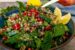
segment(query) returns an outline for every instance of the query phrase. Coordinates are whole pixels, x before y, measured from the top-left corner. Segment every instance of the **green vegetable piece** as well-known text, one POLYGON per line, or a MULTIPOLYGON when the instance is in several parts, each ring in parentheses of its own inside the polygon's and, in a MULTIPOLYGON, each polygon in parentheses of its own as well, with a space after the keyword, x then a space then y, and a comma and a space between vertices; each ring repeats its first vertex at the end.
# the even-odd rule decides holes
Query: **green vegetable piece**
POLYGON ((45 34, 44 39, 41 45, 41 49, 44 50, 49 50, 51 47, 52 36, 52 32, 48 31, 46 31, 45 34))
POLYGON ((31 21, 32 22, 36 23, 34 22, 36 21, 33 15, 31 21))
POLYGON ((11 31, 7 34, 10 36, 12 36, 18 33, 19 32, 14 30, 12 31, 11 31))
POLYGON ((26 5, 22 2, 17 1, 17 2, 19 6, 19 8, 21 12, 26 10, 26 5))
POLYGON ((30 10, 31 9, 36 7, 32 5, 31 5, 29 5, 28 9, 30 10))
POLYGON ((26 16, 25 15, 24 20, 28 20, 29 18, 30 17, 26 16))
POLYGON ((69 28, 65 25, 64 24, 65 31, 69 31, 69 28))
POLYGON ((21 40, 26 41, 32 40, 31 36, 30 35, 26 33, 27 34, 23 34, 20 38, 21 40))
POLYGON ((22 2, 17 1, 18 5, 19 5, 18 10, 19 8, 19 16, 22 17, 23 17, 22 12, 26 10, 26 5, 22 2))
POLYGON ((46 22, 43 23, 44 26, 48 26, 49 24, 46 22))
POLYGON ((5 23, 9 26, 12 26, 11 22, 7 20, 7 23, 5 23))
POLYGON ((51 19, 41 14, 40 17, 44 20, 50 24, 51 20, 51 19))
POLYGON ((41 40, 38 38, 35 39, 36 47, 39 48, 40 48, 41 44, 41 40))
POLYGON ((60 36, 64 35, 65 31, 68 31, 68 29, 65 25, 61 24, 58 24, 53 28, 54 32, 54 37, 60 36))
POLYGON ((18 48, 19 48, 25 45, 23 42, 19 42, 21 43, 16 44, 15 47, 18 48))
POLYGON ((13 43, 17 42, 20 36, 21 35, 17 34, 13 36, 8 38, 5 42, 6 43, 15 44, 13 43))
POLYGON ((32 37, 36 37, 35 36, 37 37, 39 34, 37 30, 38 29, 35 30, 31 33, 30 33, 32 37))

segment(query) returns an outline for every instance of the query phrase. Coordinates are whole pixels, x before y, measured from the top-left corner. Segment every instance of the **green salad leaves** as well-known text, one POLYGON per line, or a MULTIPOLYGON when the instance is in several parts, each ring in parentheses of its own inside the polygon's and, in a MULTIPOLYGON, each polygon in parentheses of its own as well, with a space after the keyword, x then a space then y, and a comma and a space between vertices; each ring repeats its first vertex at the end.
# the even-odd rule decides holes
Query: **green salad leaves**
POLYGON ((62 23, 58 24, 51 23, 53 22, 52 19, 56 19, 54 17, 56 16, 52 14, 52 11, 50 14, 50 11, 47 15, 47 12, 42 11, 41 8, 35 7, 31 5, 32 6, 27 5, 24 3, 17 1, 18 5, 18 6, 7 7, 6 9, 2 9, 2 14, 4 15, 8 13, 9 14, 8 12, 12 10, 13 10, 17 9, 18 11, 19 12, 14 15, 11 13, 11 15, 5 16, 8 18, 5 18, 5 27, 4 27, 0 29, 0 33, 2 34, 0 34, 2 37, 3 43, 8 44, 14 45, 14 49, 15 47, 17 49, 23 47, 21 46, 25 46, 27 48, 25 49, 24 47, 25 50, 29 48, 31 48, 33 50, 47 50, 51 49, 54 44, 54 47, 56 47, 56 44, 54 43, 58 42, 56 40, 60 41, 63 37, 65 34, 66 31, 68 34, 69 30, 70 29, 66 26, 68 25, 60 24, 62 23), (50 16, 48 18, 48 15, 52 15, 50 16), (1 33, 2 30, 4 32, 1 33), (57 40, 54 39, 55 37, 56 39, 57 40), (57 38, 60 37, 62 38, 57 38))

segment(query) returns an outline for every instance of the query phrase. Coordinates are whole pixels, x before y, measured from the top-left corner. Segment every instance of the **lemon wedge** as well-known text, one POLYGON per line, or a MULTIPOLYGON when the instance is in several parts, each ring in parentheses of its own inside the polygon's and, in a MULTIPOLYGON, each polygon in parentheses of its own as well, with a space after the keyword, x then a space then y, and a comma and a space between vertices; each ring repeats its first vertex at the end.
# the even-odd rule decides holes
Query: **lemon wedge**
POLYGON ((62 15, 61 11, 57 6, 54 11, 54 15, 56 15, 58 19, 60 19, 62 15))
POLYGON ((71 18, 71 14, 69 13, 67 14, 62 17, 61 16, 61 20, 59 22, 63 24, 67 24, 70 20, 71 18))
POLYGON ((58 24, 62 16, 61 10, 57 7, 56 7, 54 11, 54 15, 56 16, 54 20, 53 21, 54 24, 58 24))
POLYGON ((42 2, 39 0, 28 0, 27 3, 27 5, 39 6, 41 6, 42 2))
POLYGON ((70 21, 71 17, 71 14, 69 13, 63 16, 62 15, 61 8, 60 10, 57 6, 54 11, 54 15, 56 16, 56 20, 55 18, 53 22, 55 24, 63 23, 61 24, 66 24, 70 21))

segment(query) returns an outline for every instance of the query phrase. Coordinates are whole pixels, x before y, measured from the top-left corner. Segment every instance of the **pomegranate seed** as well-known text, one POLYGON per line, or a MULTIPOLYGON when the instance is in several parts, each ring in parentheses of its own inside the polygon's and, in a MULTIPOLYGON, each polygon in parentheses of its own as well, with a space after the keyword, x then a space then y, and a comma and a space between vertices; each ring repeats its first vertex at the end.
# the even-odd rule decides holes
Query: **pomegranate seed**
POLYGON ((39 16, 39 14, 40 13, 36 12, 34 14, 35 18, 37 16, 39 16))
POLYGON ((20 24, 18 23, 14 25, 11 27, 15 30, 19 30, 20 28, 20 24))
POLYGON ((27 14, 26 10, 24 13, 23 11, 23 15, 26 16, 27 14))
POLYGON ((50 25, 49 25, 45 27, 44 30, 51 30, 52 29, 50 25))
POLYGON ((32 50, 32 48, 28 48, 28 50, 32 50))
POLYGON ((33 15, 32 14, 31 12, 28 12, 28 15, 29 17, 33 15))
POLYGON ((65 32, 64 36, 67 37, 71 36, 69 35, 68 32, 65 32))
POLYGON ((34 17, 36 18, 35 19, 39 18, 39 15, 38 15, 34 17))
POLYGON ((2 36, 4 37, 1 39, 6 40, 8 39, 7 36, 2 36))
POLYGON ((33 8, 29 11, 32 13, 38 11, 34 8, 33 8))
POLYGON ((39 22, 43 22, 43 19, 42 19, 38 17, 37 20, 39 22))
POLYGON ((33 16, 38 16, 39 15, 38 11, 34 8, 29 11, 35 15, 33 16))

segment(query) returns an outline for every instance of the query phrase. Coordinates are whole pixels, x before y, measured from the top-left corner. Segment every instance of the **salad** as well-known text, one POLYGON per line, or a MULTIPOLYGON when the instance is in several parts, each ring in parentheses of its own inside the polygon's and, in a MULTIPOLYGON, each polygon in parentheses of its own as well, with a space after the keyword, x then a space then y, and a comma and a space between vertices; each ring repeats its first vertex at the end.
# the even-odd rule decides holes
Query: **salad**
POLYGON ((0 26, 0 35, 2 39, 2 43, 8 46, 16 49, 17 50, 48 50, 54 47, 56 47, 60 45, 64 42, 70 37, 69 33, 69 29, 66 24, 69 22, 71 16, 70 14, 64 15, 66 16, 60 17, 62 16, 61 14, 61 10, 58 8, 55 9, 54 13, 50 10, 48 9, 50 8, 45 8, 44 12, 40 7, 38 7, 31 5, 26 5, 25 3, 19 2, 18 1, 19 6, 16 6, 8 7, 4 9, 3 8, 1 12, 2 16, 4 16, 4 24, 1 28, 0 26), (17 10, 17 11, 16 13, 12 13, 9 15, 5 15, 6 14, 10 11, 12 10, 17 10), (68 15, 68 20, 67 18, 68 15))

